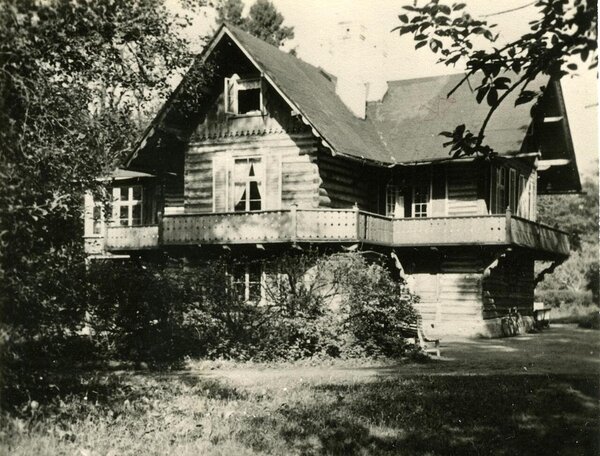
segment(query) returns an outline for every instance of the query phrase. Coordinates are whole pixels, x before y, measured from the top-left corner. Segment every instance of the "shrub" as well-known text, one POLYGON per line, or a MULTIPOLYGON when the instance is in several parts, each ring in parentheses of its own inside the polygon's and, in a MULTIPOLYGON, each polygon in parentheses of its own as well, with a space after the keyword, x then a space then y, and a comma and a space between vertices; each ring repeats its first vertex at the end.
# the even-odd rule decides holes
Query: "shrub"
POLYGON ((585 329, 591 329, 600 330, 600 312, 596 311, 583 318, 578 324, 578 326, 585 329))
POLYGON ((556 290, 548 289, 544 289, 536 291, 536 300, 542 301, 553 308, 557 308, 562 306, 581 307, 579 306, 587 307, 593 305, 593 296, 591 291, 556 290))
POLYGON ((340 297, 340 310, 343 317, 343 330, 348 332, 355 338, 354 343, 366 351, 367 355, 398 357, 404 355, 407 347, 403 334, 403 329, 407 322, 416 320, 416 313, 413 306, 417 298, 411 294, 404 283, 393 279, 388 269, 380 262, 369 263, 361 254, 342 254, 332 256, 325 260, 324 267, 331 272, 333 282, 340 297))
MULTIPOLYGON (((94 264, 89 271, 90 278, 88 315, 98 349, 103 356, 135 361, 172 362, 185 356, 265 361, 277 359, 293 360, 317 356, 402 356, 406 348, 401 329, 403 323, 415 317, 412 305, 414 298, 403 285, 393 280, 383 264, 367 262, 360 254, 320 255, 315 251, 284 254, 265 263, 267 279, 262 293, 265 299, 261 302, 247 301, 236 293, 227 271, 235 261, 225 257, 194 263, 170 260, 155 264, 102 262, 94 264)), ((237 257, 236 262, 247 263, 247 259, 237 257)))
POLYGON ((88 325, 92 329, 93 339, 103 357, 137 361, 168 362, 179 359, 186 354, 186 342, 188 338, 184 317, 189 305, 186 295, 185 281, 172 272, 170 263, 144 263, 137 261, 122 262, 109 260, 95 262, 90 265, 88 272, 89 285, 87 294, 88 306, 88 325))

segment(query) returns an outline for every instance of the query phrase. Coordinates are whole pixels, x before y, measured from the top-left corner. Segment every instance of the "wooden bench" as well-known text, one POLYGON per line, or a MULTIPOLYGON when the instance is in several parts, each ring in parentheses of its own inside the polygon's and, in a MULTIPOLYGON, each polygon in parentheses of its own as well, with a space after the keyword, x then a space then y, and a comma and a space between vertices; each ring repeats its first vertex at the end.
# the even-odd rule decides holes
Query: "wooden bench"
POLYGON ((545 328, 549 327, 550 319, 550 315, 551 307, 544 304, 544 302, 534 302, 533 312, 534 316, 534 320, 536 327, 541 328, 545 328))
POLYGON ((439 340, 428 337, 423 330, 422 319, 419 315, 415 321, 407 323, 402 326, 402 331, 405 338, 410 343, 419 346, 426 354, 435 354, 438 358, 440 357, 439 340))

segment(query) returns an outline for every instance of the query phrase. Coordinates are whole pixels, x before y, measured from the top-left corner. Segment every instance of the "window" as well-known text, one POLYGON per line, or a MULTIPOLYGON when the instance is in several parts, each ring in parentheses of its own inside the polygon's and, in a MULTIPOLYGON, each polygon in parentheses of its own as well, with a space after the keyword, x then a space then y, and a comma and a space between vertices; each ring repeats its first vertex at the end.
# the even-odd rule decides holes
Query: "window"
POLYGON ((245 301, 258 302, 262 300, 262 269, 261 264, 257 262, 244 265, 236 265, 231 268, 231 272, 228 273, 231 281, 232 290, 237 298, 245 301))
POLYGON ((518 190, 517 185, 517 171, 511 168, 509 171, 509 207, 512 214, 515 214, 517 210, 517 194, 518 190))
POLYGON ((422 218, 428 216, 428 206, 430 198, 430 187, 428 181, 427 183, 416 185, 418 186, 414 187, 413 194, 412 213, 414 218, 422 218))
POLYGON ((236 159, 234 163, 234 179, 233 192, 234 202, 233 206, 235 212, 258 211, 262 210, 263 174, 261 159, 257 157, 250 158, 244 158, 236 159))
POLYGON ((134 226, 142 224, 142 197, 143 191, 141 186, 138 185, 134 186, 129 186, 117 187, 113 189, 113 196, 115 200, 114 204, 115 208, 115 218, 118 225, 125 226, 134 226))
POLYGON ((403 218, 404 216, 404 196, 400 187, 390 182, 386 187, 386 216, 390 217, 403 218))
POLYGON ((261 83, 261 79, 240 79, 239 75, 234 75, 230 78, 225 78, 225 111, 228 113, 241 115, 258 114, 262 114, 263 106, 261 83))
POLYGON ((494 203, 492 208, 494 214, 500 214, 505 212, 506 206, 506 169, 500 166, 495 169, 495 196, 494 203))
POLYGON ((92 217, 93 221, 92 230, 93 234, 96 235, 102 234, 103 227, 104 223, 104 220, 102 206, 103 205, 97 204, 93 208, 93 212, 92 217))

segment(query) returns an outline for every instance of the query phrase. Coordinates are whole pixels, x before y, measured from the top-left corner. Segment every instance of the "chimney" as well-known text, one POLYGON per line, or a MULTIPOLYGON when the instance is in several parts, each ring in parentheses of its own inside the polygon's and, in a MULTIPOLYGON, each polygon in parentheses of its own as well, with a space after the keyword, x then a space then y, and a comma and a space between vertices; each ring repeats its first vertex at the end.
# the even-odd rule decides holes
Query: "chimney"
POLYGON ((348 78, 338 77, 335 89, 338 96, 356 117, 363 119, 366 117, 366 105, 368 88, 368 84, 350 79, 348 78))
POLYGON ((356 117, 363 119, 366 117, 366 101, 376 101, 382 99, 387 90, 387 84, 383 73, 384 67, 385 53, 368 39, 367 30, 363 25, 352 21, 343 21, 338 23, 336 37, 330 44, 329 54, 331 55, 330 64, 328 70, 337 77, 336 86, 336 93, 356 117))

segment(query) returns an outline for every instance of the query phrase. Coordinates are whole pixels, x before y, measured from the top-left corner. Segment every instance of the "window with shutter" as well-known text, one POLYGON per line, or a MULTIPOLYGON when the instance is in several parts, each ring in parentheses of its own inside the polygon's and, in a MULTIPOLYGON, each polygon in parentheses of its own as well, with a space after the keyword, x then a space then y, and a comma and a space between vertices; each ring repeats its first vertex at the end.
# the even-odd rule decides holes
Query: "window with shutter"
POLYGON ((229 193, 228 189, 229 177, 229 164, 230 160, 229 156, 225 156, 221 155, 213 158, 213 212, 226 212, 228 209, 228 201, 229 193))
POLYGON ((263 165, 260 157, 236 158, 234 162, 233 183, 233 210, 236 212, 259 211, 263 209, 264 179, 263 165))
POLYGON ((250 115, 261 114, 263 111, 263 99, 261 78, 247 79, 241 79, 238 75, 234 75, 230 78, 225 78, 224 95, 225 112, 230 114, 243 115, 250 115))

